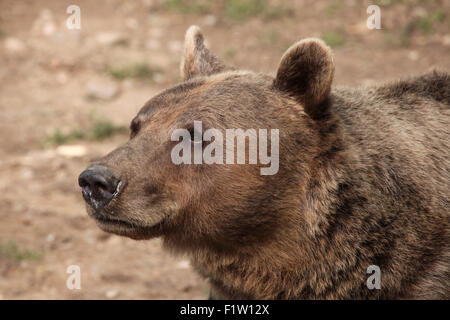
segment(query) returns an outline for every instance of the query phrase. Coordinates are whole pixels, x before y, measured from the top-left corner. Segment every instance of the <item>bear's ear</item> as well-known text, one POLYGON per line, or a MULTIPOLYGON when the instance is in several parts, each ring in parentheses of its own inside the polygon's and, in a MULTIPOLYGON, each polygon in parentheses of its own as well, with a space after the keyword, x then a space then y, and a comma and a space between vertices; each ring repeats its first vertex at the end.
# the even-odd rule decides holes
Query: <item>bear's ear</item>
POLYGON ((324 42, 318 39, 310 38, 299 41, 292 45, 284 54, 281 59, 274 84, 276 88, 288 94, 304 105, 306 112, 313 118, 317 117, 325 106, 320 106, 327 98, 329 94, 334 73, 334 65, 331 51, 324 42))
POLYGON ((184 56, 181 62, 181 76, 185 81, 198 76, 207 76, 227 70, 229 68, 209 51, 204 44, 204 39, 199 27, 194 25, 188 28, 185 37, 184 52, 184 56))

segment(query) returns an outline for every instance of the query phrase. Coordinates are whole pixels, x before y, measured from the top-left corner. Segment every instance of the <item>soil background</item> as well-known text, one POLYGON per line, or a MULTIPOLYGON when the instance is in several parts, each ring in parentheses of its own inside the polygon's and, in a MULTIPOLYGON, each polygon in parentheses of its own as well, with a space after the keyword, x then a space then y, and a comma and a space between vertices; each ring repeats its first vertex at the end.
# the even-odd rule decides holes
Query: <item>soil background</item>
POLYGON ((206 299, 209 286, 193 272, 186 257, 174 257, 162 250, 160 240, 136 241, 103 233, 86 214, 77 178, 90 161, 112 150, 127 141, 129 122, 145 102, 158 92, 179 82, 179 66, 185 30, 194 23, 202 28, 210 48, 227 62, 237 67, 275 74, 281 54, 295 41, 305 37, 321 37, 334 49, 336 69, 335 85, 364 86, 421 73, 434 68, 450 71, 450 1, 412 1, 402 0, 358 1, 313 0, 291 1, 249 0, 193 1, 171 0, 120 1, 116 0, 94 1, 75 0, 17 1, 0 0, 0 299, 206 299), (377 3, 381 10, 381 30, 367 29, 367 6, 377 3), (69 290, 66 285, 70 265, 79 265, 81 272, 81 290, 69 290), (67 29, 68 8, 72 3, 80 8, 81 30, 67 29))

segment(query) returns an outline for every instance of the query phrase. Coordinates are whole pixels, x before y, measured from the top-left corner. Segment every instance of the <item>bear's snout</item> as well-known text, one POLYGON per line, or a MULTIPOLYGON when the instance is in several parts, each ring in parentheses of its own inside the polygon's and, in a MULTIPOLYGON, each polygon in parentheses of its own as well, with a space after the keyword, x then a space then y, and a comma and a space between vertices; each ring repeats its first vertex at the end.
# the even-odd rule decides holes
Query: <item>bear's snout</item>
POLYGON ((121 183, 106 166, 100 165, 91 165, 81 173, 78 179, 79 186, 82 188, 82 194, 84 199, 90 206, 96 210, 100 209, 106 206, 116 195, 121 183))

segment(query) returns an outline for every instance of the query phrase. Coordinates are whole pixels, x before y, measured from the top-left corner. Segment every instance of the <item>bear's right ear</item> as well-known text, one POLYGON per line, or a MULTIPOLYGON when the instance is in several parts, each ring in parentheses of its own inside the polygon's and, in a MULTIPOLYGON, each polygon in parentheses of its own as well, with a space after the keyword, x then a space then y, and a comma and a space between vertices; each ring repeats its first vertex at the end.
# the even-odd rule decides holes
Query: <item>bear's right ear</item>
POLYGON ((231 68, 228 67, 207 49, 204 43, 204 39, 200 29, 198 26, 192 25, 194 26, 189 27, 185 35, 184 56, 181 62, 181 75, 184 81, 188 80, 197 76, 207 76, 224 71, 231 68))
POLYGON ((327 98, 329 94, 334 73, 334 65, 331 51, 324 42, 318 39, 311 38, 300 41, 292 45, 285 53, 282 57, 273 86, 286 93, 304 105, 305 111, 313 118, 317 117, 323 110, 325 106, 322 104, 327 98))

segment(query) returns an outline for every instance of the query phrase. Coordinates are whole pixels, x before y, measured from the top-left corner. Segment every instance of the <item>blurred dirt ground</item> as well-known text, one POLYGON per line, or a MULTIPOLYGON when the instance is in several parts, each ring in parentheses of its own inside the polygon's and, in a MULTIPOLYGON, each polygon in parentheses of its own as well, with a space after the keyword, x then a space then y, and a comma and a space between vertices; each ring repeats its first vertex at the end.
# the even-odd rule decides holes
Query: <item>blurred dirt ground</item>
POLYGON ((274 73, 282 53, 297 39, 314 36, 321 37, 334 48, 336 69, 335 85, 365 85, 419 73, 435 67, 450 71, 450 1, 409 1, 405 0, 355 1, 282 1, 260 0, 182 1, 178 0, 110 1, 57 0, 39 1, 4 1, 0 2, 0 205, 0 299, 205 299, 208 293, 207 284, 192 271, 188 261, 182 257, 173 257, 162 250, 159 240, 138 242, 104 233, 87 217, 76 177, 91 160, 106 153, 127 140, 129 122, 143 104, 157 92, 180 81, 179 65, 185 29, 192 24, 200 25, 213 51, 229 63, 241 68, 274 73), (370 30, 366 28, 367 6, 376 3, 381 7, 382 30, 370 30), (70 264, 81 267, 82 290, 70 290, 66 288, 67 268, 70 264), (76 3, 81 9, 81 30, 66 29, 67 7, 76 3))

